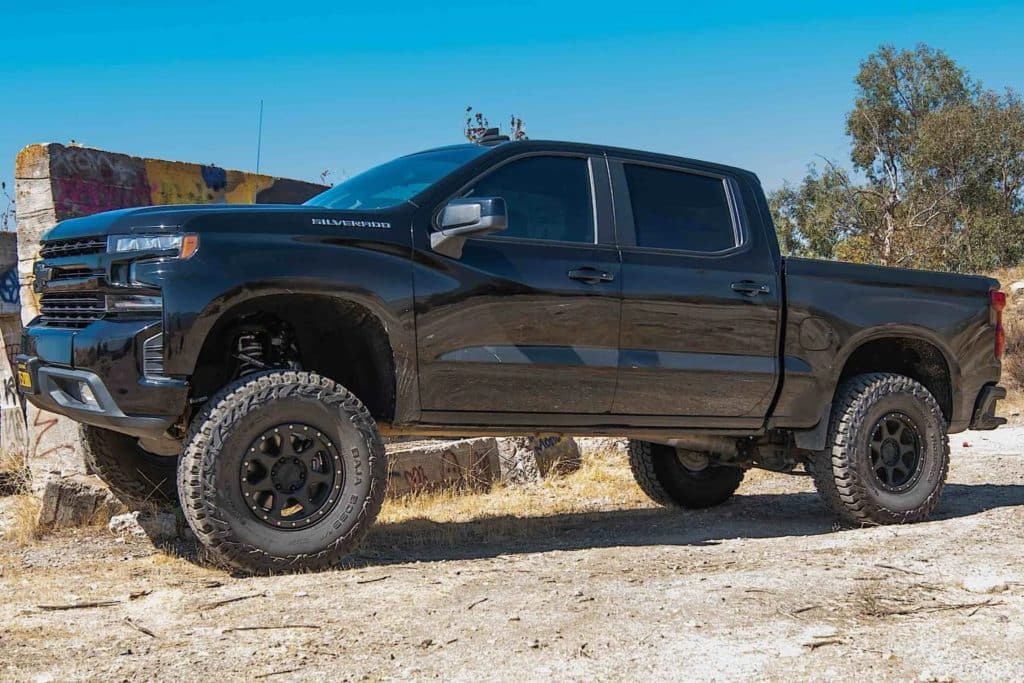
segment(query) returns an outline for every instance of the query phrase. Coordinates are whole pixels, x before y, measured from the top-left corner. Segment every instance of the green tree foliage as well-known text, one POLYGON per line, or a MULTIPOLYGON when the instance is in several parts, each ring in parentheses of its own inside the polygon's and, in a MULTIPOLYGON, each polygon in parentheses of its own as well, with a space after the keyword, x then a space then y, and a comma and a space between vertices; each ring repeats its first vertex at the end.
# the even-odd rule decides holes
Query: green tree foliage
POLYGON ((1002 94, 984 89, 943 52, 921 44, 916 49, 899 51, 890 46, 883 46, 862 63, 856 79, 858 94, 845 125, 851 141, 851 172, 830 163, 823 172, 813 167, 797 187, 786 185, 769 197, 783 248, 794 254, 894 265, 975 272, 1018 263, 1024 256, 1024 106, 1013 90, 1002 94))

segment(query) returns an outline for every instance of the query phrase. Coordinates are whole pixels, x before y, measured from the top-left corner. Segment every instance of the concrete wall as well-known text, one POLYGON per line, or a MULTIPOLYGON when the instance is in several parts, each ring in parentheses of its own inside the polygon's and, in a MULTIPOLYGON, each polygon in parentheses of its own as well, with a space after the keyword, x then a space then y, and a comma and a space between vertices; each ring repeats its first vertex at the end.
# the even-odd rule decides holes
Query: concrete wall
POLYGON ((17 272, 17 253, 16 234, 11 232, 0 232, 0 360, 0 434, 0 448, 7 449, 13 454, 24 454, 27 435, 22 403, 17 391, 10 360, 18 352, 21 331, 20 302, 17 272))
MULTIPOLYGON (((60 220, 121 208, 161 204, 260 203, 300 203, 324 189, 321 185, 197 164, 143 158, 95 149, 50 143, 30 145, 17 154, 15 168, 15 184, 17 213, 17 285, 12 270, 4 271, 0 261, 0 312, 7 310, 2 306, 19 306, 21 322, 26 323, 38 314, 38 299, 33 290, 33 265, 38 257, 40 238, 60 220), (13 294, 20 283, 20 297, 13 294)), ((27 435, 23 444, 3 446, 24 448, 36 480, 48 472, 79 473, 84 469, 77 437, 77 425, 70 420, 27 406, 27 435)), ((9 359, 4 359, 0 382, 11 376, 9 359)), ((34 488, 43 485, 44 481, 35 481, 34 488)))

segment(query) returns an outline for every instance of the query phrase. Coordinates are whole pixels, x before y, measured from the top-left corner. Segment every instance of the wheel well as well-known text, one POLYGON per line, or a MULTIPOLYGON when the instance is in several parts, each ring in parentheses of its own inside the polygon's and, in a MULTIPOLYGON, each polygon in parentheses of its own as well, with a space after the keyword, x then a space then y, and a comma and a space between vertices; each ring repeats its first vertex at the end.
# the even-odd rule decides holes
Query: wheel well
POLYGON ((856 375, 873 372, 890 372, 906 376, 917 381, 930 391, 938 402, 948 423, 952 418, 952 386, 949 367, 943 354, 937 347, 925 341, 911 338, 884 338, 868 341, 853 352, 845 362, 839 381, 856 375))
POLYGON ((354 393, 377 420, 390 421, 394 416, 396 392, 394 355, 386 330, 378 318, 362 305, 329 296, 287 294, 266 296, 239 304, 222 315, 205 340, 192 379, 194 397, 210 396, 237 376, 238 363, 232 345, 242 330, 256 328, 288 330, 293 338, 299 365, 305 370, 312 371, 338 382, 354 393))

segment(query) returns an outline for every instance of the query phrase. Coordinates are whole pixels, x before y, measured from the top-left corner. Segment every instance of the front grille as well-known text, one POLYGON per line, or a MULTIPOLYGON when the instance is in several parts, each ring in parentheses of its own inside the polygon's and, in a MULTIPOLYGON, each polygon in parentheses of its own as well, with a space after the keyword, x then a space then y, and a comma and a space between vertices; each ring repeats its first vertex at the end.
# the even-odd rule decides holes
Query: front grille
POLYGON ((97 269, 85 268, 68 268, 56 270, 49 280, 49 282, 61 281, 103 276, 106 272, 101 268, 97 269))
POLYGON ((44 294, 40 301, 41 324, 50 327, 60 327, 81 328, 100 318, 105 311, 105 301, 103 295, 97 294, 44 294))
POLYGON ((88 255, 106 252, 106 238, 102 237, 60 240, 43 243, 40 252, 42 258, 88 255))

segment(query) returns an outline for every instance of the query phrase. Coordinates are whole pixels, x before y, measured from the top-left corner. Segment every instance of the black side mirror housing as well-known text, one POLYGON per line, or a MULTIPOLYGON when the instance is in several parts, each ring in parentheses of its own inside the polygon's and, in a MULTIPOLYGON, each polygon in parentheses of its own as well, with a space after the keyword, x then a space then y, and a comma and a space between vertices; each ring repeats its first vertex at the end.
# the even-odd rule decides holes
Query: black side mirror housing
POLYGON ((438 221, 440 229, 431 234, 431 248, 436 252, 452 258, 460 258, 466 238, 504 231, 508 225, 507 209, 504 199, 498 197, 454 198, 443 208, 438 221))

